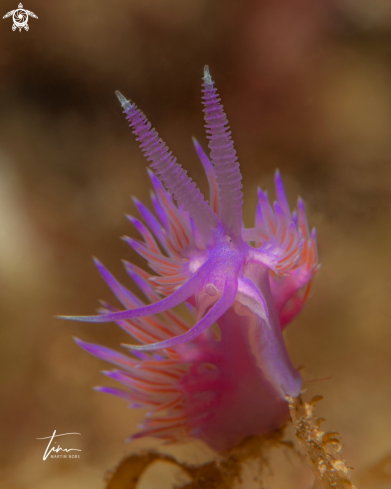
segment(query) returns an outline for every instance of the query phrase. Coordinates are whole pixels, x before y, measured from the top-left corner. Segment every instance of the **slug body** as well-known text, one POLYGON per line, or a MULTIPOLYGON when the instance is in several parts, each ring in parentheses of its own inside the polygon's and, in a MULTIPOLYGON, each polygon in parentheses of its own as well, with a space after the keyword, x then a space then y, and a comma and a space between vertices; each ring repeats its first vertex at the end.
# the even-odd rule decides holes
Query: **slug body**
POLYGON ((239 165, 225 114, 207 66, 203 81, 204 113, 210 152, 209 158, 196 140, 195 147, 207 175, 210 188, 209 203, 187 175, 139 109, 117 92, 125 114, 151 167, 153 213, 135 198, 135 203, 144 222, 129 216, 144 240, 125 238, 129 245, 147 260, 154 275, 126 262, 125 268, 144 296, 144 302, 124 287, 96 260, 98 270, 123 306, 122 311, 105 303, 98 316, 67 318, 92 322, 115 322, 140 343, 124 345, 134 356, 129 356, 104 347, 76 340, 85 350, 116 365, 118 369, 103 373, 125 385, 123 389, 100 387, 96 389, 125 398, 131 406, 149 409, 140 431, 131 437, 151 436, 170 441, 180 441, 190 437, 200 438, 218 451, 230 448, 247 436, 263 434, 284 426, 290 415, 285 396, 299 396, 302 384, 301 376, 291 363, 281 331, 300 311, 306 300, 312 279, 318 268, 315 231, 309 232, 303 202, 299 199, 297 212, 290 212, 279 172, 275 176, 277 199, 272 208, 266 193, 260 190, 254 228, 245 229, 242 220, 243 195, 239 165), (194 318, 194 326, 190 324, 172 308, 186 303, 194 318), (220 327, 221 339, 216 337, 215 322, 220 327))

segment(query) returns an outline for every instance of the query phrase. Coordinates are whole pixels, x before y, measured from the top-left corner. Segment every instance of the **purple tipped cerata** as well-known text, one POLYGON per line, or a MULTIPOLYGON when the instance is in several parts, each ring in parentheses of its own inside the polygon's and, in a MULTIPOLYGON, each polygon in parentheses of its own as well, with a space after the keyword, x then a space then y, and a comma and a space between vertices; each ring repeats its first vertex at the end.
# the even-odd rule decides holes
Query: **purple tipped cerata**
POLYGON ((192 437, 200 438, 218 451, 232 447, 247 436, 264 434, 284 426, 289 416, 286 396, 299 396, 302 384, 301 376, 292 364, 285 346, 282 330, 299 313, 307 299, 312 279, 318 267, 315 231, 309 232, 303 201, 299 198, 297 211, 290 212, 279 171, 275 176, 277 201, 271 206, 266 193, 259 189, 254 228, 244 228, 242 218, 243 194, 239 164, 226 117, 209 71, 206 66, 203 81, 204 116, 210 152, 209 157, 194 139, 195 148, 207 175, 210 189, 209 203, 138 108, 117 92, 125 114, 153 171, 149 171, 153 189, 152 197, 153 213, 136 198, 134 201, 142 220, 127 216, 141 235, 141 240, 125 238, 126 242, 147 261, 152 274, 125 261, 125 269, 139 288, 143 299, 135 295, 113 277, 100 262, 95 261, 99 272, 122 305, 121 309, 105 303, 97 316, 67 318, 90 322, 115 322, 139 343, 123 345, 131 356, 77 339, 78 344, 92 354, 115 365, 117 369, 103 373, 123 384, 123 389, 100 387, 96 390, 116 395, 128 401, 131 407, 147 408, 149 412, 134 437, 152 436, 169 441, 182 441, 192 437), (193 317, 192 325, 172 309, 185 302, 193 317), (212 326, 217 323, 220 329, 220 339, 212 326))

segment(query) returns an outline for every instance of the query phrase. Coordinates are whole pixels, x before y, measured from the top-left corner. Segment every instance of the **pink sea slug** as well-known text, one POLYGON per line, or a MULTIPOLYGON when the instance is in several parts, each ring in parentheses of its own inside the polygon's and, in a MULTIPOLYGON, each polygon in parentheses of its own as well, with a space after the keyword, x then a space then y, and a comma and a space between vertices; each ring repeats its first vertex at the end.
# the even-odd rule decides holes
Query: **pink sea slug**
POLYGON ((75 339, 87 351, 119 368, 103 373, 123 384, 125 389, 98 386, 97 390, 119 396, 129 402, 131 406, 150 410, 133 438, 152 436, 170 442, 197 437, 219 451, 230 448, 247 436, 264 434, 284 426, 289 417, 286 396, 299 396, 303 381, 289 358, 281 331, 301 310, 307 298, 312 278, 318 268, 315 230, 309 232, 303 202, 299 198, 297 212, 290 212, 279 172, 275 175, 277 200, 271 207, 266 193, 259 189, 254 228, 244 228, 242 220, 242 178, 227 119, 207 66, 203 80, 204 115, 210 152, 209 158, 196 140, 195 147, 209 181, 210 197, 208 202, 173 156, 141 111, 118 92, 118 96, 128 120, 153 171, 149 171, 154 191, 152 195, 153 213, 138 200, 133 199, 144 222, 129 216, 144 240, 125 238, 128 244, 147 261, 153 275, 127 262, 125 268, 144 296, 143 301, 122 285, 96 260, 98 270, 125 310, 120 310, 105 303, 98 316, 71 317, 76 320, 94 322, 115 322, 140 343, 124 345, 134 356, 128 356, 110 349, 75 339), (194 327, 173 309, 181 303, 186 303, 194 318, 194 327), (220 327, 221 339, 217 338, 215 323, 220 327))

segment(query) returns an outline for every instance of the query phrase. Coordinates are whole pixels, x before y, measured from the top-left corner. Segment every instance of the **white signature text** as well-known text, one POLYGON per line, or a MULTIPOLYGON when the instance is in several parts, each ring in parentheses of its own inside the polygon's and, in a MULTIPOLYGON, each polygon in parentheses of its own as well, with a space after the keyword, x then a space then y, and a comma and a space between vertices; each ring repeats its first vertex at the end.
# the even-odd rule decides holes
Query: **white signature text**
MULTIPOLYGON (((56 434, 56 430, 54 430, 53 434, 50 436, 36 439, 49 439, 49 442, 46 448, 45 452, 43 456, 43 458, 44 462, 53 451, 57 454, 60 452, 67 452, 67 453, 71 451, 81 451, 80 449, 70 448, 69 449, 65 448, 61 448, 59 443, 57 447, 53 446, 51 447, 54 438, 57 437, 69 435, 82 435, 79 433, 74 433, 56 434)), ((55 456, 51 455, 52 458, 56 457, 56 459, 59 455, 55 456)), ((72 458, 76 458, 74 455, 72 458)), ((71 456, 68 457, 71 458, 71 456)))

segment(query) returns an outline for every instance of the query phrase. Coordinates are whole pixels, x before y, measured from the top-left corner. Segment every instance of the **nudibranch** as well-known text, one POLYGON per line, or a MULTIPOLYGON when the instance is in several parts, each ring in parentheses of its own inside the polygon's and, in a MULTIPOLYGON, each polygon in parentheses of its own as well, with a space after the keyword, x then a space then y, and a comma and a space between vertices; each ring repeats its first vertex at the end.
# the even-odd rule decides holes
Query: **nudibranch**
POLYGON ((259 189, 254 228, 245 228, 242 219, 242 178, 227 119, 209 71, 205 66, 203 81, 204 118, 210 152, 209 157, 194 139, 195 148, 207 175, 210 191, 208 202, 139 109, 118 92, 117 96, 150 167, 149 173, 154 190, 151 195, 154 213, 138 200, 133 199, 142 219, 128 217, 143 239, 125 238, 126 242, 148 262, 152 274, 125 261, 125 269, 143 294, 143 301, 117 281, 101 263, 96 261, 99 272, 122 305, 121 310, 104 302, 97 316, 75 316, 66 318, 89 322, 115 322, 139 343, 123 345, 133 356, 77 339, 77 343, 88 352, 115 365, 116 369, 103 373, 122 384, 125 388, 99 387, 95 389, 124 398, 131 406, 149 410, 138 431, 131 439, 150 436, 170 442, 199 438, 219 452, 232 447, 245 437, 267 433, 284 426, 289 418, 286 396, 298 397, 302 386, 301 376, 290 360, 281 331, 301 310, 307 298, 318 263, 315 230, 309 231, 303 202, 299 197, 297 211, 291 213, 279 172, 275 176, 277 201, 271 206, 267 194, 259 189), (193 316, 193 326, 173 308, 184 302, 193 316))

